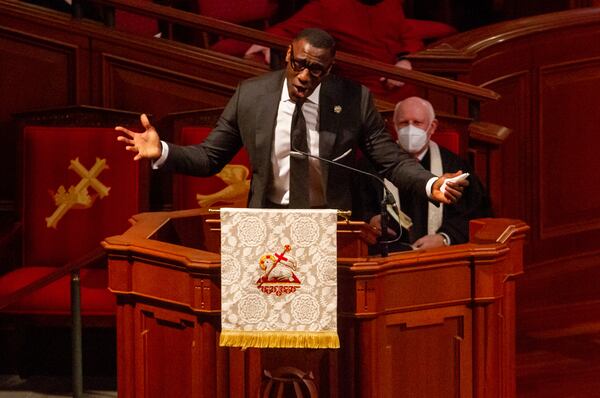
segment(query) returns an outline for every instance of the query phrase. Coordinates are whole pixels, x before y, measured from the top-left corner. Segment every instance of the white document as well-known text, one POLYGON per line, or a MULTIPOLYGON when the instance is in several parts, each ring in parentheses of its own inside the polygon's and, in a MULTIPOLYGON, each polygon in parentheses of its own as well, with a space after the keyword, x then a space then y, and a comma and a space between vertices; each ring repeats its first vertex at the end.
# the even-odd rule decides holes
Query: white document
POLYGON ((449 182, 455 182, 463 180, 467 178, 470 174, 468 173, 464 173, 460 175, 455 177, 444 180, 444 181, 441 187, 440 186, 440 191, 443 193, 445 193, 446 187, 446 183, 449 182))

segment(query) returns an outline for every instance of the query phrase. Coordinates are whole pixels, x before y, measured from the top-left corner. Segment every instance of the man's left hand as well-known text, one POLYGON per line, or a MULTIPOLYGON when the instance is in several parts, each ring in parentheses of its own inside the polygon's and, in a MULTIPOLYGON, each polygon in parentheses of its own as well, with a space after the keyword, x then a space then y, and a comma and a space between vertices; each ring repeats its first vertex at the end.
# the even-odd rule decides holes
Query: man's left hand
POLYGON ((413 245, 412 245, 415 250, 420 250, 436 248, 445 246, 443 236, 439 234, 433 234, 429 235, 426 235, 422 237, 415 241, 413 245))
POLYGON ((441 191, 442 184, 446 179, 455 177, 462 174, 462 170, 455 173, 445 173, 433 183, 431 195, 433 199, 441 203, 450 204, 457 202, 462 197, 462 193, 469 184, 468 179, 464 179, 456 182, 447 182, 445 192, 441 191))

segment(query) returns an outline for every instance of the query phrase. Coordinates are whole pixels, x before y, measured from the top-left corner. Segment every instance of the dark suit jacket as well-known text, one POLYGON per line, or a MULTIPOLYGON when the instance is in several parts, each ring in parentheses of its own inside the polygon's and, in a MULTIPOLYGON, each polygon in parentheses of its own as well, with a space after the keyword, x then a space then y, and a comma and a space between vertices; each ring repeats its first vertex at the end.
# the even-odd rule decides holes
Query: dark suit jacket
MULTIPOLYGON (((241 83, 225 108, 214 129, 202 144, 185 147, 169 144, 169 155, 164 166, 185 174, 207 176, 217 173, 228 163, 241 147, 245 147, 249 155, 252 171, 252 178, 248 206, 257 208, 265 207, 268 187, 272 179, 271 155, 278 107, 285 74, 281 70, 250 79, 241 83)), ((321 83, 319 103, 319 146, 320 156, 327 159, 335 159, 351 148, 359 147, 383 175, 403 189, 425 197, 425 183, 434 175, 424 169, 413 159, 396 145, 386 130, 383 119, 374 106, 371 94, 367 88, 343 78, 329 75, 321 83)), ((352 193, 351 180, 356 177, 351 171, 321 161, 323 185, 328 208, 352 209, 352 193)), ((343 158, 339 162, 355 167, 356 158, 354 150, 350 155, 343 158)))
MULTIPOLYGON (((459 244, 468 242, 469 236, 469 220, 479 218, 492 216, 491 204, 484 187, 478 178, 470 169, 467 163, 455 154, 440 146, 440 153, 444 174, 458 171, 469 172, 469 185, 458 202, 452 205, 444 205, 441 227, 436 231, 446 233, 450 238, 452 244, 459 244)), ((402 242, 413 244, 418 239, 427 234, 428 214, 428 201, 413 195, 400 194, 401 209, 412 219, 413 223, 410 233, 404 229, 402 242)), ((361 179, 360 183, 361 201, 362 208, 360 218, 367 222, 375 215, 380 213, 380 203, 382 195, 382 187, 371 179, 361 179)), ((423 167, 430 169, 430 152, 429 150, 422 160, 423 167)), ((401 245, 390 247, 390 251, 405 250, 405 246, 401 245)), ((369 165, 364 163, 360 166, 367 171, 373 168, 369 165)), ((391 219, 392 227, 398 231, 399 225, 391 219)))
MULTIPOLYGON (((469 220, 477 218, 492 217, 490 201, 482 184, 477 176, 471 171, 469 166, 458 156, 444 148, 440 147, 441 160, 444 173, 461 171, 470 173, 469 180, 469 186, 465 191, 463 197, 456 203, 452 205, 445 205, 443 209, 442 225, 436 232, 444 232, 450 237, 452 244, 459 244, 468 242, 469 236, 469 220)), ((428 204, 417 198, 402 195, 402 204, 413 219, 414 225, 409 237, 414 241, 427 234, 428 204)), ((430 150, 422 160, 423 167, 430 168, 430 150)))

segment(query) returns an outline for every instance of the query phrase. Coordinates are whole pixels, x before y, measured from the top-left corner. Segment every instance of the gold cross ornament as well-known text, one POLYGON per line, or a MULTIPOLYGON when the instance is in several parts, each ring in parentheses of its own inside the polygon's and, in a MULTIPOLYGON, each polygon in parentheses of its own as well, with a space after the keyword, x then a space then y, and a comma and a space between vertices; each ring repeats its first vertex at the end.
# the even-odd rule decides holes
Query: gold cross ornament
POLYGON ((98 175, 105 169, 109 168, 106 163, 106 159, 97 158, 95 163, 89 171, 80 163, 79 158, 70 161, 69 169, 77 173, 82 178, 76 186, 70 186, 67 191, 62 184, 58 189, 56 193, 52 195, 57 207, 51 216, 46 218, 47 228, 56 228, 59 220, 71 209, 83 209, 91 207, 97 196, 103 198, 109 194, 110 187, 107 187, 97 179, 98 175), (88 189, 90 187, 96 191, 98 195, 90 196, 88 189))

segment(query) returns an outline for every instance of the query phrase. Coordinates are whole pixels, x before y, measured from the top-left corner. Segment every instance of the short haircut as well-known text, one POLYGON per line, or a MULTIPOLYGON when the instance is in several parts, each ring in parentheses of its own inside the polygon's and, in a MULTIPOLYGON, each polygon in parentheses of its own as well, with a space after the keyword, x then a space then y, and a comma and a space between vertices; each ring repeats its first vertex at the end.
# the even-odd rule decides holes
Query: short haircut
POLYGON ((330 34, 323 30, 318 28, 306 28, 299 33, 294 40, 294 42, 304 39, 313 46, 322 49, 329 49, 332 56, 334 56, 336 52, 336 44, 334 38, 330 34))
POLYGON ((400 112, 401 105, 412 103, 417 103, 425 108, 429 118, 430 124, 435 118, 435 112, 432 104, 428 101, 420 97, 412 96, 414 97, 408 97, 403 100, 398 102, 395 107, 393 120, 395 124, 400 112))

